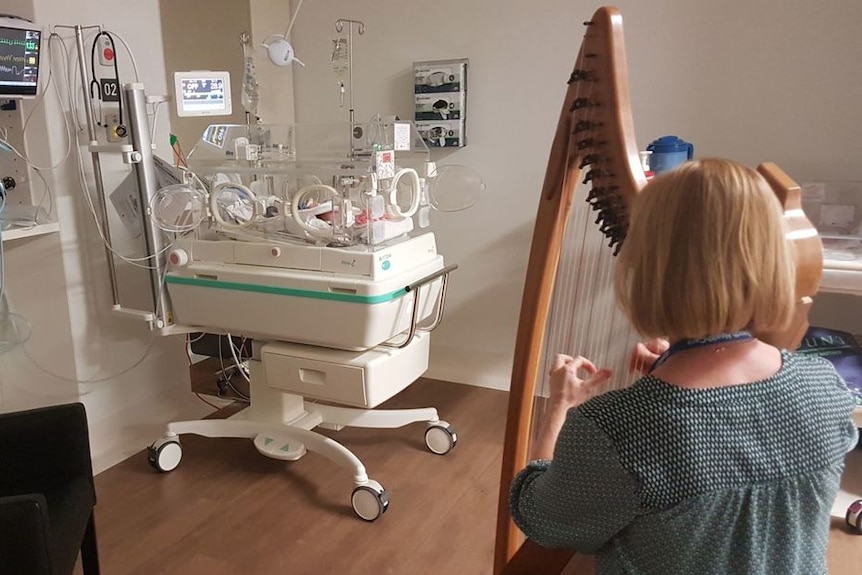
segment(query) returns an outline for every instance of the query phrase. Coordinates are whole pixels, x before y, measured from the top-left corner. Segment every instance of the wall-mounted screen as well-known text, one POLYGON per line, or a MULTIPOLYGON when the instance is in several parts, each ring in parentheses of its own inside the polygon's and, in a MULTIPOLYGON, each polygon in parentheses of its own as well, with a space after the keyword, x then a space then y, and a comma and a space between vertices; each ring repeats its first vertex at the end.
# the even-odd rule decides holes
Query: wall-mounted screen
POLYGON ((36 95, 38 87, 41 41, 41 31, 30 23, 25 20, 6 18, 0 18, 0 98, 15 98, 32 97, 36 95))
POLYGON ((201 116, 223 116, 232 114, 230 78, 228 72, 197 71, 193 72, 178 72, 174 73, 175 85, 175 94, 177 113, 178 117, 201 116))

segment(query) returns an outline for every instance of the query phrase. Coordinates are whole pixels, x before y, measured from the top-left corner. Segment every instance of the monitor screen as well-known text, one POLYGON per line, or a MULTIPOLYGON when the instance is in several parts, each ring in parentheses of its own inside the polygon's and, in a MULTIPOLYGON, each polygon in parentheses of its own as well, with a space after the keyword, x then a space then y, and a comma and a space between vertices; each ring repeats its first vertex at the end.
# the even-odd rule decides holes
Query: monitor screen
POLYGON ((177 115, 181 117, 192 116, 215 116, 230 115, 232 112, 229 74, 225 72, 217 72, 204 71, 200 72, 175 72, 175 88, 177 108, 177 115))
POLYGON ((16 20, 14 25, 8 23, 8 20, 0 20, 0 98, 18 98, 35 96, 37 92, 40 60, 40 49, 41 31, 25 21, 21 21, 23 27, 19 27, 16 20))

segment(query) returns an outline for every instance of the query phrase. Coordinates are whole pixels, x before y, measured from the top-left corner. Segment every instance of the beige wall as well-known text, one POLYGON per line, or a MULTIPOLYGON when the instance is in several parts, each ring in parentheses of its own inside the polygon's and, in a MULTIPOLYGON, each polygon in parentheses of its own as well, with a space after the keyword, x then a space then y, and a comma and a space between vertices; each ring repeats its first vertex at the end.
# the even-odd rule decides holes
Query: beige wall
POLYGON ((250 5, 252 24, 252 36, 256 50, 255 59, 260 92, 259 115, 262 122, 270 124, 294 123, 294 108, 293 83, 294 71, 302 68, 291 66, 283 68, 272 65, 260 45, 262 41, 274 34, 283 34, 288 26, 292 12, 289 9, 287 0, 250 0, 250 5))
POLYGON ((261 44, 270 35, 283 33, 290 19, 290 13, 287 0, 159 0, 167 80, 169 88, 173 85, 173 73, 177 71, 200 70, 227 70, 231 75, 233 110, 231 117, 209 118, 177 118, 175 105, 170 105, 171 128, 188 154, 207 125, 214 122, 229 123, 246 123, 245 111, 241 103, 242 86, 244 75, 244 60, 239 37, 243 31, 250 33, 255 51, 255 71, 258 79, 260 99, 258 107, 258 116, 263 123, 293 123, 293 108, 292 85, 293 67, 279 68, 270 63, 261 44))
MULTIPOLYGON (((275 69, 257 57, 263 85, 261 111, 268 121, 289 121, 294 104, 299 121, 331 121, 346 118, 328 62, 336 17, 365 20, 366 34, 354 40, 355 98, 358 120, 376 113, 412 115, 412 61, 469 57, 468 148, 434 154, 441 163, 464 163, 481 172, 489 188, 479 207, 459 214, 438 214, 435 223, 442 253, 462 267, 453 275, 446 319, 435 336, 430 376, 502 387, 508 385, 514 334, 537 195, 563 93, 592 3, 556 0, 527 3, 510 0, 441 0, 433 6, 411 0, 304 2, 291 40, 307 68, 275 69), (296 85, 295 101, 288 80, 291 73, 296 85)), ((694 142, 698 155, 726 155, 751 164, 773 159, 799 180, 862 179, 856 156, 862 148, 862 111, 858 106, 862 77, 854 72, 862 41, 855 28, 862 19, 862 4, 854 0, 828 0, 815 5, 799 0, 729 0, 719 3, 620 1, 626 27, 634 116, 641 145, 662 134, 676 134, 694 142)), ((51 175, 61 224, 60 234, 6 245, 7 287, 11 305, 33 321, 33 339, 25 348, 0 356, 0 410, 81 398, 90 414, 98 470, 142 449, 167 421, 198 416, 209 410, 190 395, 181 339, 152 338, 144 326, 111 316, 102 245, 84 203, 72 160, 51 175)), ((102 24, 126 38, 135 52, 143 81, 150 94, 170 94, 162 45, 161 17, 156 3, 119 1, 12 0, 12 7, 31 11, 46 30, 57 24, 102 24)), ((61 160, 66 148, 62 119, 69 105, 49 95, 28 129, 28 145, 45 164, 61 160)), ((255 43, 271 32, 282 32, 288 20, 286 1, 251 0, 255 43)), ((171 129, 163 109, 157 131, 163 135, 171 129)), ((164 138, 158 138, 159 156, 171 157, 164 138)), ((223 46, 234 45, 235 37, 227 34, 223 46)))
POLYGON ((241 104, 241 95, 244 64, 240 35, 244 31, 251 33, 251 19, 248 1, 224 0, 160 0, 159 5, 165 65, 166 83, 173 96, 173 72, 199 70, 228 71, 231 77, 232 115, 228 117, 207 118, 203 117, 177 117, 175 102, 170 103, 171 130, 178 138, 185 153, 189 153, 207 126, 212 123, 246 123, 245 111, 241 104))
MULTIPOLYGON (((354 43, 354 86, 357 120, 363 120, 378 112, 412 118, 412 61, 469 57, 467 109, 468 146, 463 150, 433 153, 439 163, 463 163, 476 169, 487 182, 487 193, 478 207, 458 214, 436 214, 434 225, 442 253, 461 266, 452 278, 445 319, 433 339, 431 377, 503 387, 508 386, 516 325, 537 198, 566 85, 583 33, 583 25, 598 5, 584 1, 440 0, 432 4, 410 0, 305 2, 294 29, 294 47, 309 66, 294 71, 297 121, 323 121, 344 118, 328 59, 337 17, 364 20, 367 32, 354 43)), ((640 146, 659 136, 672 133, 694 143, 697 156, 724 155, 749 164, 774 160, 799 181, 862 179, 858 156, 862 146, 862 109, 859 105, 862 75, 855 73, 862 48, 858 25, 862 20, 862 4, 856 0, 828 0, 814 4, 805 0, 728 0, 717 2, 619 0, 625 27, 633 111, 640 146)))

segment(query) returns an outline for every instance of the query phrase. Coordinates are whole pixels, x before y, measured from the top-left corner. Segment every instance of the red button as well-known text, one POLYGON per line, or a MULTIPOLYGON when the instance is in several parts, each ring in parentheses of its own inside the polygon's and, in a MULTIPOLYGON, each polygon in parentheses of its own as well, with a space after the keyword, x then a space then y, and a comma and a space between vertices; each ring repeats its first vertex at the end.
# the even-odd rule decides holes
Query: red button
POLYGON ((105 48, 103 52, 103 57, 104 55, 105 60, 111 61, 114 57, 114 53, 112 49, 110 48, 105 48))

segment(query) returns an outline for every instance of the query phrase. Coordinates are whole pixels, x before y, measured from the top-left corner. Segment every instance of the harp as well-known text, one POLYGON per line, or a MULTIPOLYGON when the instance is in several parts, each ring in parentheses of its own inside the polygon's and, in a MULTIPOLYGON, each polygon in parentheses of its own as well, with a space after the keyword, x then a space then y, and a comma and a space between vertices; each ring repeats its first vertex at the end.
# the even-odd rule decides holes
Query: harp
MULTIPOLYGON (((494 565, 496 575, 591 573, 591 558, 566 550, 549 550, 526 541, 511 521, 508 509, 508 488, 517 472, 531 459, 529 451, 534 422, 540 415, 542 404, 541 388, 554 352, 585 355, 601 367, 612 367, 616 374, 627 372, 628 356, 637 338, 615 305, 611 283, 614 255, 624 240, 628 224, 628 204, 647 182, 641 165, 630 106, 622 18, 617 8, 601 7, 586 24, 586 30, 568 86, 550 152, 535 223, 516 340, 503 454, 494 565), (604 324, 604 332, 600 336, 581 328, 581 324, 604 324)), ((761 338, 779 347, 795 349, 807 329, 807 314, 818 287, 822 268, 822 246, 816 231, 802 212, 800 188, 774 164, 762 164, 757 168, 773 188, 784 207, 789 240, 795 244, 798 304, 792 326, 780 333, 756 334, 761 338)), ((632 382, 616 380, 617 388, 632 382)))

